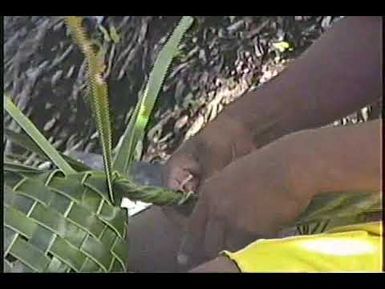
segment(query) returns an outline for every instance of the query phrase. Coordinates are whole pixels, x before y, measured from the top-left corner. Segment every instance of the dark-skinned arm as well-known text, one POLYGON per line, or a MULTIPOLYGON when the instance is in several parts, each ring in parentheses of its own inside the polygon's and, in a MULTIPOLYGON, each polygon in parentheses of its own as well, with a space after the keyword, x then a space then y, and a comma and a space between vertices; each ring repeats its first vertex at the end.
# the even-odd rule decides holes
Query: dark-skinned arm
POLYGON ((247 95, 224 111, 223 118, 235 119, 247 127, 250 132, 254 135, 257 146, 265 144, 285 134, 303 129, 318 127, 330 123, 374 102, 382 96, 382 17, 348 17, 336 23, 330 30, 326 32, 296 60, 274 79, 247 95))
POLYGON ((310 194, 311 198, 319 194, 331 192, 379 192, 381 189, 381 173, 382 167, 381 156, 382 122, 380 119, 354 125, 338 127, 328 127, 300 132, 287 136, 291 162, 289 166, 291 174, 290 178, 293 182, 293 186, 299 193, 310 194))
POLYGON ((183 144, 171 157, 166 166, 164 177, 168 186, 175 189, 198 190, 201 182, 235 160, 269 143, 286 134, 304 129, 320 127, 376 101, 382 94, 382 17, 347 17, 338 22, 321 36, 315 43, 278 76, 254 91, 248 93, 230 105, 212 122, 198 134, 183 144), (194 176, 188 183, 184 182, 190 175, 194 176))
POLYGON ((181 249, 180 260, 193 260, 198 256, 202 256, 200 261, 213 259, 223 249, 233 249, 231 244, 248 244, 239 238, 241 232, 260 238, 275 238, 281 229, 291 225, 306 208, 315 196, 330 192, 366 192, 379 193, 381 189, 381 119, 351 126, 322 128, 302 131, 288 135, 228 165, 219 173, 206 181, 203 185, 194 211, 188 221, 187 231, 181 249))

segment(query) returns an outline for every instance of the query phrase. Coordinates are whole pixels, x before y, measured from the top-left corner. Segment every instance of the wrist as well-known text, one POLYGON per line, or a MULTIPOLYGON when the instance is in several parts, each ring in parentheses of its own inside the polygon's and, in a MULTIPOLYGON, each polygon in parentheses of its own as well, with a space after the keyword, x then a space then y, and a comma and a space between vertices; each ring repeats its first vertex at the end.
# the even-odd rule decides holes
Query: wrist
POLYGON ((229 106, 222 114, 225 115, 239 123, 249 131, 257 148, 264 146, 291 132, 305 128, 309 126, 306 118, 310 113, 308 112, 309 108, 306 102, 308 98, 304 96, 301 90, 297 91, 290 80, 290 73, 283 71, 282 73, 267 83, 257 89, 246 94, 238 101, 229 106))
POLYGON ((191 143, 187 144, 187 149, 198 161, 201 165, 203 170, 206 170, 210 175, 212 171, 221 169, 238 158, 249 153, 256 148, 252 136, 252 132, 241 122, 225 115, 221 115, 198 134, 191 139, 191 143))

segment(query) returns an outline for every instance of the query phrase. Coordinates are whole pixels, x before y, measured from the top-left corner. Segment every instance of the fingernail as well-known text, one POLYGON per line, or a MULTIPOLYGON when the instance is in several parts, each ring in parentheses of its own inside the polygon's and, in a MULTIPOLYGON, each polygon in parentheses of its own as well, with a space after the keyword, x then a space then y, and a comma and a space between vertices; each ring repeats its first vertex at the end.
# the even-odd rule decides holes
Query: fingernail
POLYGON ((183 265, 183 266, 187 265, 187 264, 189 260, 189 258, 186 254, 180 253, 177 256, 177 261, 179 265, 183 265))

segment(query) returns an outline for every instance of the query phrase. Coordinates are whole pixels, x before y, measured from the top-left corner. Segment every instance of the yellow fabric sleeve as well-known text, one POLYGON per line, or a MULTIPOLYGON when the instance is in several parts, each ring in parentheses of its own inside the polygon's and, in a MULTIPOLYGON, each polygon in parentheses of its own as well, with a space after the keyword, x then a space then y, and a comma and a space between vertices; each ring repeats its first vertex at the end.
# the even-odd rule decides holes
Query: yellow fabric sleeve
POLYGON ((337 228, 321 234, 290 237, 281 239, 259 240, 252 243, 240 251, 233 253, 226 251, 222 252, 236 263, 239 268, 242 272, 378 272, 382 271, 382 222, 374 222, 372 223, 360 224, 337 228))

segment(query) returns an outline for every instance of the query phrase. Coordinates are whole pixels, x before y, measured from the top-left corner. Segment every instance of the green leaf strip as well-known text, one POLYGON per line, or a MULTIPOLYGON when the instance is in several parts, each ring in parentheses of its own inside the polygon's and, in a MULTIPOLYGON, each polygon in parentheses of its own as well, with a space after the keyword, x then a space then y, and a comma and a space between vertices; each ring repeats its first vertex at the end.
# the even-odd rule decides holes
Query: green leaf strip
POLYGON ((122 174, 127 174, 128 172, 130 163, 134 160, 139 160, 141 152, 137 155, 136 152, 138 142, 143 140, 145 133, 145 129, 147 125, 156 100, 169 67, 177 51, 180 42, 183 36, 193 22, 193 18, 189 16, 185 16, 180 21, 165 45, 160 52, 155 62, 143 94, 137 104, 135 110, 125 131, 118 145, 118 149, 113 162, 113 169, 122 174))
POLYGON ((33 140, 54 164, 67 175, 77 173, 64 159, 60 154, 53 146, 34 125, 19 109, 12 101, 9 96, 4 96, 4 106, 6 110, 11 116, 22 128, 33 140))
POLYGON ((101 57, 103 52, 100 48, 98 56, 93 49, 91 41, 87 38, 85 30, 82 24, 82 18, 74 16, 66 16, 66 22, 72 33, 75 41, 78 45, 86 58, 88 70, 88 82, 91 88, 91 106, 95 119, 103 152, 103 157, 109 195, 111 202, 114 203, 112 188, 112 151, 111 128, 109 109, 108 94, 107 85, 102 75, 104 68, 103 57, 101 57))

